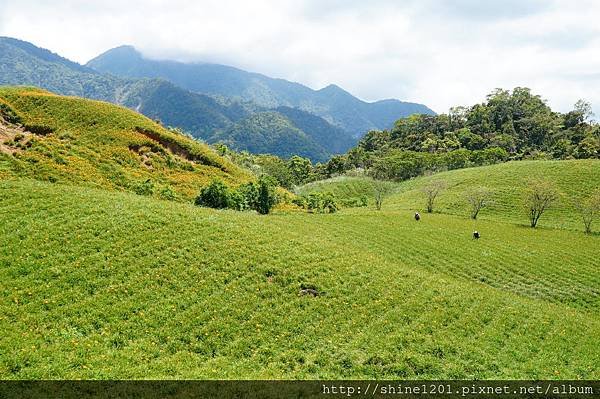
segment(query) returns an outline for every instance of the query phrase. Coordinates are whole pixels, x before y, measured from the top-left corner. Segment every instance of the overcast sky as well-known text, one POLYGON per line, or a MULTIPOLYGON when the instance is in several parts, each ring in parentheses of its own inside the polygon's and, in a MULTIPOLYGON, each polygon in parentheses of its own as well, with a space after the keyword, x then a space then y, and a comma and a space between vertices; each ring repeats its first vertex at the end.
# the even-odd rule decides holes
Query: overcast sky
POLYGON ((105 0, 97 1, 65 0, 0 0, 0 35, 16 37, 49 49, 77 62, 84 63, 105 50, 124 44, 134 45, 149 57, 221 63, 299 82, 316 89, 333 82, 367 101, 391 98, 425 103, 438 112, 446 112, 450 106, 480 103, 494 87, 529 86, 559 111, 568 111, 579 98, 590 100, 598 117, 600 113, 600 1, 594 0, 325 0, 253 0, 249 1, 217 0, 184 1, 176 0, 105 0))

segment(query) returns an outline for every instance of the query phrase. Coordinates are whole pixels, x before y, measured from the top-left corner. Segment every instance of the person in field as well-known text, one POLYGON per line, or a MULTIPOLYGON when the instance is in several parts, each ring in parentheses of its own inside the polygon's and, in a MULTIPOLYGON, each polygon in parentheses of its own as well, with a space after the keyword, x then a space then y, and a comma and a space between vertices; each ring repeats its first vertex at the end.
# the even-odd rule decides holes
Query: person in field
POLYGON ((473 239, 479 239, 480 237, 480 233, 478 231, 474 231, 473 234, 473 239))
POLYGON ((419 221, 421 217, 419 213, 417 212, 416 211, 414 217, 416 221, 419 221))

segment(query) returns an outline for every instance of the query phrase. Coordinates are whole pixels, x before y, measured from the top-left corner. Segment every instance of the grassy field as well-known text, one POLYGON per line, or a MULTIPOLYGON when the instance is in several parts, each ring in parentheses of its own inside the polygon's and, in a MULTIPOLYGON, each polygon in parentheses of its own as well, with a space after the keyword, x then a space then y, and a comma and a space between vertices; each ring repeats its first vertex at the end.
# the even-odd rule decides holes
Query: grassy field
MULTIPOLYGON (((353 209, 334 214, 278 213, 268 216, 230 211, 217 211, 125 193, 11 178, 0 182, 0 341, 0 378, 33 378, 465 378, 598 379, 600 359, 600 237, 566 229, 528 229, 493 211, 477 222, 456 215, 432 214, 415 223, 410 212, 418 179, 405 184, 402 193, 390 199, 383 211, 353 209), (301 295, 302 288, 314 287, 320 296, 301 295), (482 240, 471 240, 473 227, 483 232, 482 240)), ((547 224, 563 225, 562 213, 549 214, 547 224)), ((474 170, 448 173, 464 176, 474 170)), ((490 166, 484 179, 496 173, 490 166)), ((516 168, 510 163, 497 169, 516 168)))
MULTIPOLYGON (((589 195, 595 190, 600 189, 600 160, 574 160, 572 161, 520 161, 488 166, 455 170, 417 178, 395 184, 395 189, 382 205, 385 210, 410 213, 417 211, 425 213, 425 198, 421 190, 424 186, 433 181, 443 181, 447 187, 440 194, 436 202, 435 212, 465 217, 469 217, 469 208, 466 198, 467 191, 474 187, 486 187, 493 191, 493 203, 481 211, 479 218, 485 220, 499 220, 524 225, 528 224, 527 215, 522 205, 524 192, 530 178, 539 178, 548 180, 554 183, 560 192, 561 198, 540 220, 539 227, 565 228, 582 230, 583 226, 573 201, 589 195)), ((338 198, 353 198, 366 195, 372 198, 372 187, 367 178, 342 176, 335 178, 308 184, 299 188, 298 192, 302 194, 317 191, 334 193, 338 198)), ((600 230, 600 226, 596 224, 596 231, 600 230)))
POLYGON ((306 195, 315 192, 329 192, 335 195, 336 198, 344 200, 359 199, 364 196, 371 200, 373 196, 373 188, 370 179, 363 177, 339 176, 330 179, 313 182, 304 185, 297 188, 295 191, 298 195, 306 195))
POLYGON ((250 175, 219 155, 209 147, 185 136, 168 130, 151 120, 131 110, 103 102, 55 95, 40 89, 24 87, 0 87, 0 177, 27 177, 45 181, 92 186, 113 190, 132 191, 162 197, 176 197, 186 201, 197 195, 200 188, 216 177, 234 185, 251 179, 250 175))

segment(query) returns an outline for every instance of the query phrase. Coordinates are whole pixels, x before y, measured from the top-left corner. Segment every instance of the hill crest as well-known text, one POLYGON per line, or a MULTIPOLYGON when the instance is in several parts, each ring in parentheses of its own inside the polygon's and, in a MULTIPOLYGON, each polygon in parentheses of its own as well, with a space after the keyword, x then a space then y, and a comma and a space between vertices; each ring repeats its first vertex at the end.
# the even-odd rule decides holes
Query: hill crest
POLYGON ((27 177, 45 181, 74 183, 160 196, 168 192, 181 199, 192 199, 200 188, 214 178, 219 178, 233 186, 252 179, 251 175, 219 155, 209 147, 179 133, 169 130, 149 119, 128 109, 104 102, 56 95, 46 91, 24 87, 0 88, 0 112, 2 128, 4 138, 0 155, 0 174, 10 177, 27 177))

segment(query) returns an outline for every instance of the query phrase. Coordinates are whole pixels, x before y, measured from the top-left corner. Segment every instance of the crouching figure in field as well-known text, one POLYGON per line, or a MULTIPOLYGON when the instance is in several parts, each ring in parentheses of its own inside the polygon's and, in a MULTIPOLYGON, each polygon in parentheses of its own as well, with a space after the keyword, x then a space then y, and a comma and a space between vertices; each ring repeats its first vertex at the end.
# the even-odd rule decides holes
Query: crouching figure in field
POLYGON ((416 211, 414 217, 416 221, 419 221, 421 217, 419 213, 417 212, 416 211))
POLYGON ((473 234, 473 239, 479 239, 480 237, 480 233, 478 231, 474 231, 473 234))

